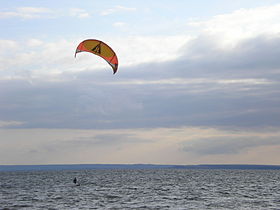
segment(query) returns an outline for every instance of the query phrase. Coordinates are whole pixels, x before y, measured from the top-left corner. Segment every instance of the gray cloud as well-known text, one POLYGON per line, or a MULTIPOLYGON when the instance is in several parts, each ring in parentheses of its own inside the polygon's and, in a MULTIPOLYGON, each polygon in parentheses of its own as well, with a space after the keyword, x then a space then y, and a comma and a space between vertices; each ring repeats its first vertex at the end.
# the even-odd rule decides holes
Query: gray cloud
POLYGON ((133 134, 126 134, 128 133, 119 134, 113 133, 115 134, 100 134, 83 137, 78 137, 71 139, 65 140, 57 139, 54 141, 43 143, 38 148, 34 148, 28 151, 28 153, 37 153, 41 152, 46 153, 53 153, 61 151, 74 151, 72 150, 78 151, 83 150, 86 148, 90 149, 88 148, 114 147, 120 149, 125 145, 127 144, 142 143, 140 142, 144 143, 148 140, 141 139, 135 135, 133 134))
POLYGON ((113 76, 98 72, 87 71, 78 73, 64 73, 60 78, 76 78, 71 80, 53 82, 40 79, 33 79, 31 83, 24 80, 0 80, 0 114, 2 122, 9 121, 24 122, 24 124, 13 125, 9 127, 32 128, 83 128, 87 129, 108 128, 166 127, 179 126, 244 126, 248 127, 259 126, 280 126, 279 90, 280 60, 278 59, 280 48, 280 38, 262 36, 242 42, 230 50, 222 50, 211 40, 201 36, 183 48, 186 53, 177 60, 163 63, 149 63, 132 67, 120 68, 119 72, 113 76))
POLYGON ((234 154, 239 154, 243 152, 259 146, 276 145, 280 145, 279 137, 269 137, 263 138, 255 136, 247 137, 230 137, 226 136, 228 137, 215 137, 200 139, 190 142, 186 142, 183 147, 183 151, 192 153, 200 155, 213 155, 234 154))

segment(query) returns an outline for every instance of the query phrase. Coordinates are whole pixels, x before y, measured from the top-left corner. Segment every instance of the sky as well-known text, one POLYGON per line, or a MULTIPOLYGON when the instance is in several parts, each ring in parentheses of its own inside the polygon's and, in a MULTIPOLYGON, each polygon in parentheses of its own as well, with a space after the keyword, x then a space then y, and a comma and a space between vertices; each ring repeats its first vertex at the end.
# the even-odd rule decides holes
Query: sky
POLYGON ((87 0, 78 1, 70 0, 53 1, 33 0, 18 0, 8 1, 0 0, 0 95, 0 165, 23 164, 132 164, 136 163, 159 164, 265 164, 280 165, 280 58, 280 2, 276 0, 211 0, 156 0, 152 1, 110 0, 105 1, 87 0), (111 46, 117 54, 119 62, 118 72, 114 75, 110 66, 100 57, 87 53, 79 53, 75 59, 74 54, 78 44, 85 39, 99 39, 111 46))

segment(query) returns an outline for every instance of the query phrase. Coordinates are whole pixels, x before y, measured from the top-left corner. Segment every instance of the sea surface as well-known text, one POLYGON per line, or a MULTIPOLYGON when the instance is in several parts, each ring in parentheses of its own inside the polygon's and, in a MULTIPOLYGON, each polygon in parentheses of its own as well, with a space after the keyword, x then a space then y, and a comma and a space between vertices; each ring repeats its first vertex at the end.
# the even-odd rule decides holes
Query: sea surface
POLYGON ((280 170, 201 170, 179 169, 109 169, 103 170, 99 169, 97 170, 70 170, 36 171, 12 171, 0 172, 0 209, 280 209, 280 170), (73 182, 74 177, 76 177, 80 185, 76 186, 73 182))

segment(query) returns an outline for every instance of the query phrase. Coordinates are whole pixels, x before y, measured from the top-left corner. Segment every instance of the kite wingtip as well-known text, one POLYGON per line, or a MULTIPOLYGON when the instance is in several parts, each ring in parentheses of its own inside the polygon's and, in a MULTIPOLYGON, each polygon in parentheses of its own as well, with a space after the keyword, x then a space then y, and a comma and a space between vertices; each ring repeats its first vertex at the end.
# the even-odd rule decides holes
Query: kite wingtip
POLYGON ((116 65, 114 68, 113 66, 113 74, 116 74, 118 69, 116 65))

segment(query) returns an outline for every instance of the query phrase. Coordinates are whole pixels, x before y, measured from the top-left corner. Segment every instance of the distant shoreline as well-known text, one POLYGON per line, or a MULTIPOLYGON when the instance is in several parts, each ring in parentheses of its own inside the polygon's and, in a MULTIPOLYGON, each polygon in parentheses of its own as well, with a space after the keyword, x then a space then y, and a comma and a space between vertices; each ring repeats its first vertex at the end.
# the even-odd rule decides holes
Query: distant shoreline
POLYGON ((146 164, 52 164, 48 165, 0 165, 0 172, 9 171, 37 171, 60 170, 89 170, 94 169, 92 170, 113 169, 205 169, 209 170, 213 169, 228 170, 280 170, 280 165, 264 165, 230 164, 212 164, 190 165, 168 165, 146 164))

